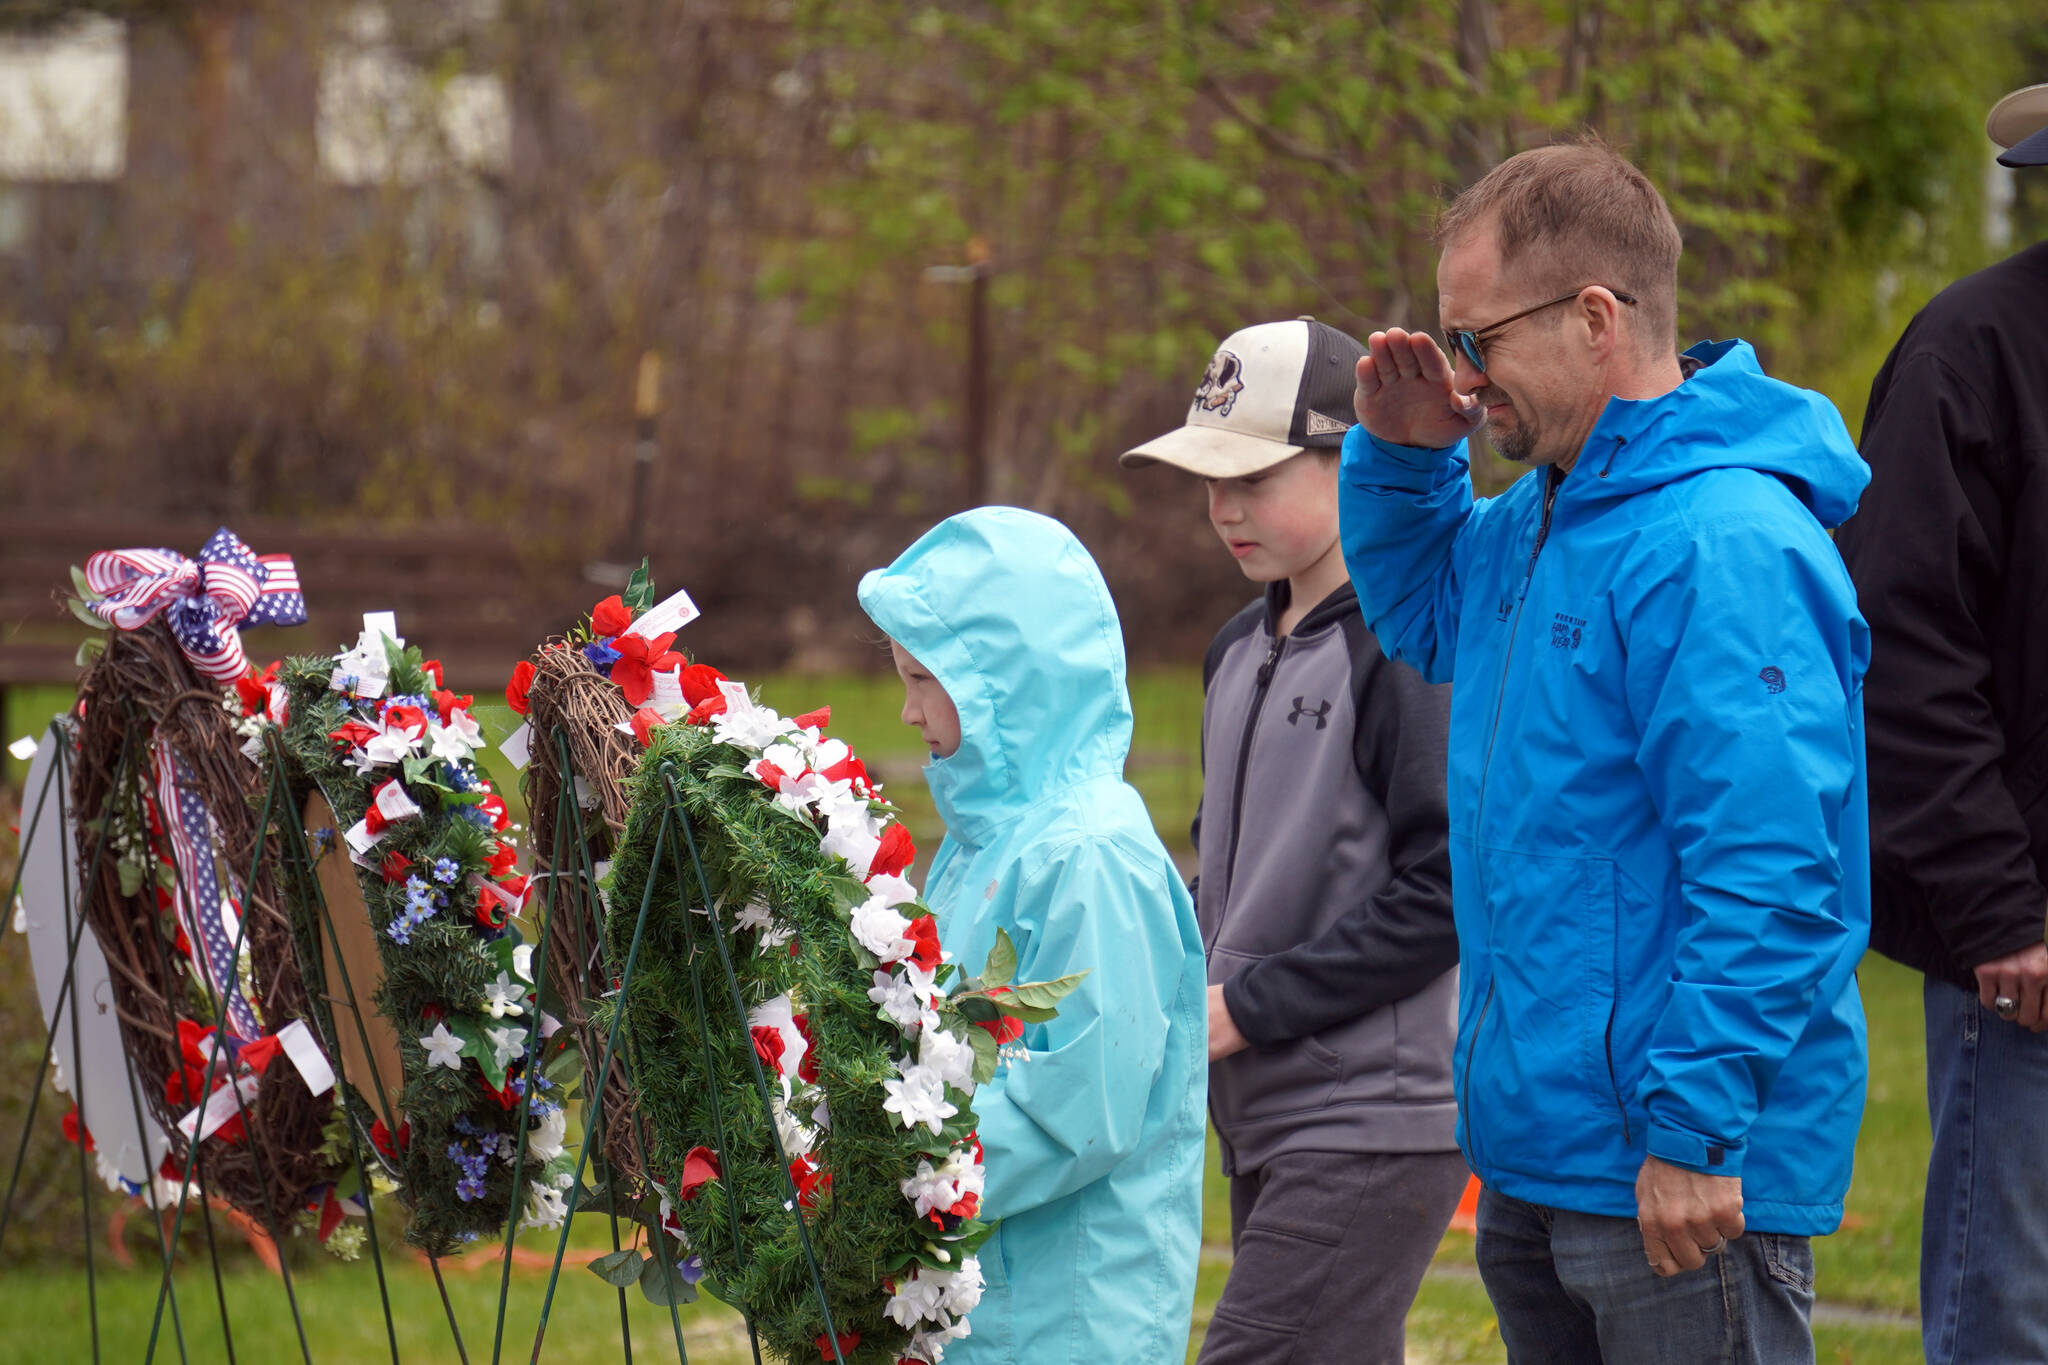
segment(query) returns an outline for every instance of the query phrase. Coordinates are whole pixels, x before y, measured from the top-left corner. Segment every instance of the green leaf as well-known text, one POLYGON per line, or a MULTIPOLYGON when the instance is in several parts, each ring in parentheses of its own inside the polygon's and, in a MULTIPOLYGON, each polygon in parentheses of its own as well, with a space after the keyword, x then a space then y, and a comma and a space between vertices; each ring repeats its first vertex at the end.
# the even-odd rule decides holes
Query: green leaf
POLYGON ((1021 984, 1013 987, 1011 992, 1020 1004, 1036 1008, 1049 1008, 1077 988, 1089 973, 1081 972, 1060 977, 1050 981, 1021 984))
POLYGON ((957 995, 951 997, 954 1007, 961 1016, 971 1022, 991 1022, 1000 1017, 1001 1011, 994 1001, 984 995, 957 995))
POLYGON ((126 860, 117 863, 121 894, 123 898, 133 897, 140 892, 144 879, 144 870, 140 864, 126 860))
POLYGON ((594 1259, 589 1264, 590 1271, 608 1284, 616 1288, 623 1288, 641 1279, 644 1271, 652 1261, 635 1248, 627 1248, 594 1259))
POLYGON ((69 570, 72 583, 77 597, 83 600, 96 600, 100 595, 93 590, 80 566, 72 565, 69 570))
POLYGON ((80 621, 96 630, 105 631, 110 629, 110 623, 90 611, 82 600, 66 597, 66 603, 72 614, 80 621))
POLYGON ((649 561, 644 557, 639 566, 633 572, 621 596, 623 605, 636 616, 652 607, 656 603, 649 570, 649 561))
POLYGON ((647 1301, 658 1307, 667 1307, 694 1302, 698 1296, 697 1287, 683 1280, 673 1264, 650 1256, 646 1271, 639 1279, 640 1290, 647 1301))
POLYGON ((106 635, 93 635, 82 640, 75 655, 74 662, 75 666, 82 668, 89 666, 105 651, 107 639, 106 635))
POLYGON ((995 943, 988 955, 982 974, 982 982, 985 987, 1009 985, 1014 976, 1017 964, 1017 956, 1014 944, 1004 929, 997 927, 995 943))
POLYGON ((998 1048, 994 1037, 984 1029, 972 1027, 969 1031, 969 1040, 975 1055, 973 1076, 977 1085, 987 1085, 994 1077, 998 1060, 998 1048))
MULTIPOLYGON (((430 756, 420 756, 404 758, 402 766, 405 782, 409 785, 421 785, 433 788, 442 793, 452 794, 451 790, 433 776, 436 769, 440 766, 441 760, 430 756)), ((481 800, 481 794, 476 794, 474 799, 481 800)), ((443 804, 447 803, 444 796, 443 804)))

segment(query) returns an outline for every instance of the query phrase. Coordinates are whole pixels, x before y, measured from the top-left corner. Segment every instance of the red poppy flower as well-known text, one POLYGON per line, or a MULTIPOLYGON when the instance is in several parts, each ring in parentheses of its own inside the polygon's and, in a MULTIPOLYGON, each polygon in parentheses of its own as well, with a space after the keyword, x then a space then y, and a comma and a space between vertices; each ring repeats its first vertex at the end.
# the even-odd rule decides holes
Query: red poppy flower
POLYGON ((899 875, 914 861, 916 852, 913 840, 907 829, 900 821, 889 826, 881 836, 877 850, 872 859, 868 876, 899 875))
POLYGON ((173 946, 179 954, 189 960, 192 956, 190 941, 182 925, 177 927, 173 946))
POLYGON ((941 962, 941 948, 934 918, 928 913, 911 920, 905 933, 916 946, 909 958, 922 970, 935 971, 941 962))
POLYGON ((788 775, 777 765, 765 759, 756 762, 749 770, 771 791, 780 791, 782 784, 788 780, 788 775))
POLYGON ((483 1090, 499 1103, 501 1107, 509 1111, 518 1105, 520 1096, 513 1088, 512 1078, 508 1077, 504 1087, 495 1087, 478 1071, 477 1078, 483 1090))
POLYGON ((785 1041, 778 1029, 767 1026, 758 1025, 749 1029, 754 1051, 765 1069, 779 1076, 781 1059, 786 1049, 785 1041))
POLYGON ((492 793, 478 803, 478 808, 491 817, 493 830, 499 832, 506 830, 511 824, 509 813, 503 799, 492 793))
POLYGON ((814 711, 805 713, 793 719, 798 728, 803 729, 816 728, 822 731, 830 725, 831 709, 828 705, 814 711))
POLYGON ((489 891, 480 889, 473 911, 473 918, 480 927, 494 931, 505 927, 508 916, 505 904, 489 891))
POLYGON ((427 723, 426 716, 421 708, 406 704, 386 705, 381 717, 387 729, 410 735, 423 734, 427 723))
POLYGON ((666 671, 684 664, 682 656, 668 650, 675 637, 670 631, 649 640, 637 635, 622 635, 615 638, 611 647, 620 655, 611 667, 611 680, 621 687, 629 704, 637 707, 643 705, 653 693, 653 673, 666 671))
POLYGON ((514 712, 523 716, 529 713, 530 705, 529 694, 537 670, 530 661, 521 661, 515 668, 505 690, 507 703, 514 712))
POLYGON ((680 681, 685 699, 695 708, 710 700, 724 698, 718 688, 718 683, 726 681, 725 675, 713 667, 703 664, 692 664, 681 670, 680 681))
POLYGON ((338 749, 345 751, 362 747, 377 736, 378 730, 358 720, 350 720, 329 734, 330 739, 338 749))
POLYGON ((174 1183, 178 1183, 183 1179, 184 1173, 183 1168, 173 1156, 168 1151, 160 1163, 157 1174, 161 1179, 174 1183))
POLYGON ((398 1144, 394 1145, 390 1132, 382 1119, 374 1119, 369 1133, 374 1146, 381 1154, 395 1161, 398 1156, 398 1150, 409 1138, 409 1125, 401 1124, 398 1144))
POLYGON ((508 841, 498 841, 488 863, 488 872, 493 878, 503 877, 514 869, 517 863, 517 850, 515 845, 508 841))
POLYGON ((242 710, 242 716, 247 717, 262 714, 268 707, 268 689, 253 668, 235 682, 235 688, 242 710))
POLYGON ((699 726, 707 725, 714 716, 724 713, 727 709, 727 700, 722 694, 693 705, 686 718, 688 724, 699 726))
POLYGON ((88 1128, 81 1123, 78 1109, 74 1106, 62 1119, 62 1128, 65 1139, 74 1145, 82 1145, 85 1152, 90 1153, 96 1151, 96 1145, 88 1128))
POLYGON ((632 622, 632 614, 624 605, 620 596, 615 594, 600 601, 592 610, 590 621, 593 635, 600 637, 615 637, 626 631, 632 622))
POLYGON ((380 862, 379 869, 386 883, 395 883, 404 879, 413 865, 410 859, 396 850, 386 854, 380 862))
POLYGON ((829 1192, 832 1182, 831 1174, 822 1170, 809 1156, 800 1156, 790 1163, 789 1172, 798 1192, 798 1206, 804 1209, 815 1209, 818 1197, 829 1192))
MULTIPOLYGON (((837 1339, 838 1352, 841 1357, 849 1356, 858 1347, 861 1337, 857 1331, 838 1334, 837 1339)), ((834 1359, 833 1343, 823 1334, 819 1334, 815 1339, 823 1360, 830 1361, 834 1359)))
POLYGON ((978 1215, 980 1194, 969 1192, 947 1210, 948 1213, 961 1218, 970 1219, 978 1215))
POLYGON ((716 1153, 706 1147, 699 1146, 691 1148, 686 1154, 681 1178, 678 1184, 678 1200, 685 1202, 694 1199, 705 1183, 720 1178, 721 1172, 716 1153))
POLYGON ((444 689, 437 689, 432 695, 441 722, 445 725, 451 721, 453 710, 472 710, 474 698, 472 694, 456 694, 444 689))
POLYGON ((431 677, 436 688, 445 688, 445 682, 443 666, 439 660, 424 660, 420 666, 423 673, 431 677))
POLYGON ((637 742, 644 748, 651 747, 654 728, 666 723, 658 713, 649 708, 642 706, 635 713, 631 720, 632 729, 637 742))

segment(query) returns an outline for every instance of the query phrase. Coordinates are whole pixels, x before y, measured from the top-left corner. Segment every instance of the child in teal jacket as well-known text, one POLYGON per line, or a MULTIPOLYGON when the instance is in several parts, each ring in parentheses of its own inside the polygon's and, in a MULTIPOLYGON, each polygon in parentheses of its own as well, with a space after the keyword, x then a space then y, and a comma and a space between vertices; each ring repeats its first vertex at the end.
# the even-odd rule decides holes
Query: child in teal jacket
POLYGON ((1028 1026, 1011 1059, 974 1096, 987 1171, 982 1210, 1001 1225, 979 1255, 986 1288, 966 1336, 945 1349, 948 1365, 1078 1362, 1165 1365, 1185 1359, 1199 1247, 1207 1065, 1205 971, 1194 907, 1135 790, 1121 779, 1132 730, 1120 621, 1095 563, 1066 527, 1033 512, 986 507, 945 520, 860 585, 860 605, 891 639, 908 695, 903 719, 919 727, 934 755, 924 773, 947 830, 924 889, 949 954, 970 971, 984 961, 1000 926, 1017 944, 1019 981, 1090 973, 1050 1023, 1028 1026))

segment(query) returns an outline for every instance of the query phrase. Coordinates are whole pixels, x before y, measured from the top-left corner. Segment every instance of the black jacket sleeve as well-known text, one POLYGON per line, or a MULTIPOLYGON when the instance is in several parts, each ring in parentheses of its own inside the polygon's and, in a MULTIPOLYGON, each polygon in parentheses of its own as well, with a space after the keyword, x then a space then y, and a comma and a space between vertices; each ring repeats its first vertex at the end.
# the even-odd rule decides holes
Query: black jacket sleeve
POLYGON ((1274 1046, 1371 1012, 1416 993, 1456 964, 1458 955, 1451 903, 1445 787, 1449 687, 1428 685, 1411 667, 1384 658, 1363 628, 1355 748, 1359 775, 1389 815, 1389 882, 1316 937, 1248 966, 1224 984, 1224 1000, 1239 1031, 1255 1046, 1274 1046))
POLYGON ((1969 969, 2041 941, 2046 898, 2029 852, 2029 834, 2003 777, 2009 743, 1992 704, 1991 616, 2004 593, 2001 547, 2009 543, 1995 523, 2003 501, 1993 474, 2004 458, 1981 402, 1939 355, 1921 351, 1886 367, 1874 391, 1861 446, 1874 478, 1838 541, 1872 632, 1872 664, 1864 687, 1873 853, 1881 876, 1906 886, 1921 901, 1953 960, 1969 969))

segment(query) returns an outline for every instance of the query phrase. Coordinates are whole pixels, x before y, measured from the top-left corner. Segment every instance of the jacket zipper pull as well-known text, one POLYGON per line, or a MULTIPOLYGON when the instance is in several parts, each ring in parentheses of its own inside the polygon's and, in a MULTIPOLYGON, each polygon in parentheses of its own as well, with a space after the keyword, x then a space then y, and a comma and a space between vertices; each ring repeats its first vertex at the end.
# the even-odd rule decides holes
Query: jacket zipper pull
POLYGON ((1280 642, 1276 640, 1271 646, 1257 673, 1257 684, 1261 689, 1269 685, 1281 650, 1280 642))

